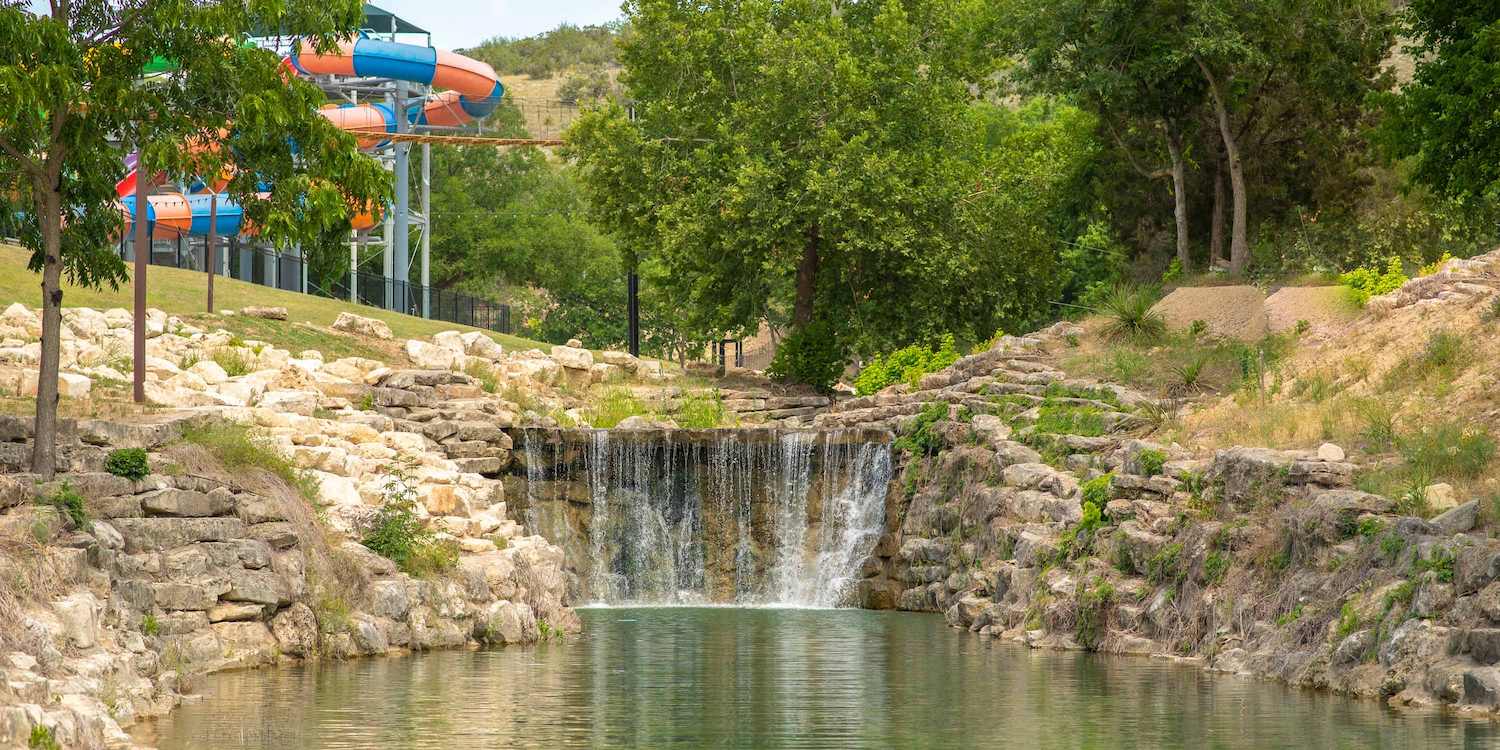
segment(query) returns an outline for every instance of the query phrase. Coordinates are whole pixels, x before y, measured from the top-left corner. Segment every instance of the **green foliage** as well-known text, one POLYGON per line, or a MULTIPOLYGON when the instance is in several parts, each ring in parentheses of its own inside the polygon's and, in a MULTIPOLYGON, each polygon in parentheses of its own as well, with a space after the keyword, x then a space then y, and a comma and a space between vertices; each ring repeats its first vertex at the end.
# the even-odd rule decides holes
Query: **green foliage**
POLYGON ((674 421, 681 427, 691 429, 700 429, 715 428, 733 425, 736 420, 735 414, 724 407, 722 395, 715 390, 707 393, 691 393, 683 396, 680 406, 673 416, 674 421))
POLYGON ((81 530, 87 530, 91 528, 91 524, 84 498, 68 481, 63 481, 52 493, 40 499, 41 504, 53 506, 60 513, 66 517, 73 528, 81 530))
POLYGON ((143 618, 141 628, 141 632, 148 637, 158 635, 160 631, 160 623, 153 613, 146 613, 143 618))
POLYGON ((1301 618, 1304 609, 1303 604, 1299 603, 1295 607, 1283 613, 1277 617, 1275 622, 1278 627, 1283 627, 1301 618))
POLYGON ((1335 637, 1340 641, 1359 629, 1360 620, 1351 600, 1346 601, 1341 608, 1337 623, 1335 637))
POLYGON ((113 450, 107 455, 104 464, 104 468, 108 473, 134 480, 142 478, 150 474, 150 470, 147 453, 143 448, 123 448, 113 450))
POLYGON ((1136 455, 1136 460, 1144 476, 1150 477, 1160 475, 1167 460, 1167 453, 1156 449, 1143 449, 1136 455))
POLYGON ((1384 529, 1384 523, 1379 517, 1369 517, 1360 520, 1357 525, 1356 532, 1359 536, 1365 539, 1372 539, 1379 535, 1384 529))
POLYGON ((465 54, 488 63, 500 74, 522 74, 535 78, 544 78, 577 67, 602 67, 616 64, 618 60, 616 42, 624 27, 618 23, 579 26, 563 23, 555 29, 530 37, 515 39, 499 37, 485 41, 477 47, 467 50, 465 54))
POLYGON ((28 737, 28 749, 33 750, 61 750, 61 746, 55 737, 54 730, 50 727, 38 724, 32 727, 28 737))
POLYGON ((248 374, 254 370, 254 358, 250 355, 246 354, 243 349, 236 347, 225 347, 214 350, 211 356, 212 360, 221 367, 229 377, 236 377, 248 374))
POLYGON ((1493 82, 1500 73, 1500 57, 1495 54, 1495 38, 1500 29, 1500 6, 1486 0, 1414 0, 1407 5, 1403 20, 1403 37, 1409 42, 1404 50, 1415 62, 1413 78, 1398 90, 1384 96, 1388 116, 1382 126, 1383 143, 1394 156, 1411 159, 1413 179, 1473 210, 1492 205, 1500 191, 1500 139, 1491 126, 1494 117, 1493 82))
POLYGON ((1221 582, 1228 572, 1232 559, 1229 555, 1219 550, 1215 550, 1209 553, 1204 562, 1203 569, 1204 580, 1210 585, 1215 585, 1221 582))
POLYGON ((1340 283, 1347 287, 1349 297, 1354 304, 1363 307, 1371 297, 1387 294, 1398 289, 1409 280, 1404 271, 1401 259, 1391 256, 1386 261, 1384 270, 1368 267, 1355 269, 1340 275, 1340 283))
POLYGON ((253 468, 262 469, 278 477, 294 489, 312 506, 318 503, 319 484, 313 475, 297 467, 280 454, 270 438, 243 424, 224 420, 205 420, 184 426, 181 436, 182 442, 201 446, 217 457, 224 467, 232 471, 253 468))
POLYGON ((1113 487, 1112 489, 1113 473, 1106 473, 1086 481, 1080 486, 1083 504, 1091 504, 1102 510, 1112 497, 1113 487))
POLYGON ((935 402, 927 405, 918 415, 907 430, 894 441, 893 446, 896 450, 914 455, 934 455, 942 446, 941 439, 933 433, 931 428, 937 422, 948 418, 948 405, 944 402, 935 402))
POLYGON ((1451 583, 1454 579, 1454 573, 1455 555, 1450 549, 1439 546, 1432 549, 1430 555, 1426 557, 1419 556, 1413 560, 1412 566, 1414 575, 1430 571, 1435 573, 1437 579, 1444 583, 1451 583))
POLYGON ((847 358, 847 350, 841 345, 838 335, 832 325, 823 321, 817 321, 794 329, 781 343, 767 371, 768 375, 778 381, 810 385, 823 390, 831 389, 843 372, 847 358))
POLYGON ((920 345, 911 345, 882 356, 877 355, 860 371, 854 382, 857 396, 871 395, 897 382, 915 386, 923 375, 941 370, 953 364, 958 358, 952 334, 944 336, 939 346, 931 349, 920 345))
POLYGON ((590 403, 585 409, 585 419, 589 426, 597 428, 612 428, 627 418, 634 416, 652 416, 651 410, 635 396, 629 388, 616 387, 605 390, 602 394, 590 399, 590 403))
POLYGON ((1175 542, 1164 547, 1147 561, 1146 578, 1154 585, 1169 584, 1174 586, 1184 578, 1186 573, 1182 559, 1183 545, 1175 542))
POLYGON ((1064 188, 1084 174, 1093 137, 1074 109, 1048 101, 1013 107, 976 103, 975 91, 994 85, 974 46, 973 10, 960 0, 916 0, 899 4, 753 1, 720 4, 632 0, 623 6, 631 28, 618 45, 633 103, 631 113, 614 103, 587 111, 569 128, 567 154, 577 162, 597 223, 615 238, 627 259, 658 264, 667 271, 654 279, 673 302, 678 328, 715 335, 752 332, 763 320, 780 329, 819 320, 836 322, 847 349, 864 355, 951 332, 961 341, 980 341, 997 329, 1026 330, 1049 315, 1058 290, 1055 238, 1076 233, 1056 231, 1053 208, 1069 199, 1064 188), (920 83, 897 71, 920 71, 920 83))
POLYGON ((495 393, 499 386, 499 375, 491 364, 485 360, 473 357, 466 360, 463 370, 465 374, 478 380, 481 387, 486 393, 495 393))
POLYGON ((1038 415, 1034 428, 1036 432, 1048 434, 1076 435, 1089 437, 1100 436, 1106 433, 1104 414, 1099 408, 1079 405, 1055 399, 1049 398, 1038 407, 1038 415))
POLYGON ((452 569, 457 563, 457 550, 453 545, 437 540, 416 511, 416 487, 408 465, 399 462, 386 467, 387 481, 382 489, 383 503, 365 524, 361 541, 364 546, 396 563, 401 570, 415 577, 426 577, 452 569))
POLYGON ((1159 297, 1159 292, 1154 288, 1128 284, 1117 284, 1104 300, 1100 309, 1106 320, 1103 331, 1108 337, 1147 343, 1160 339, 1166 332, 1166 321, 1152 309, 1159 297))
POLYGON ((1436 479, 1473 479, 1481 476, 1490 465, 1496 455, 1496 441, 1479 426, 1469 426, 1457 421, 1450 420, 1426 427, 1398 439, 1398 449, 1413 474, 1430 481, 1436 479))
POLYGON ((1076 604, 1075 636, 1079 644, 1087 650, 1096 650, 1107 631, 1108 614, 1115 595, 1112 585, 1107 581, 1095 578, 1088 586, 1080 587, 1076 604))

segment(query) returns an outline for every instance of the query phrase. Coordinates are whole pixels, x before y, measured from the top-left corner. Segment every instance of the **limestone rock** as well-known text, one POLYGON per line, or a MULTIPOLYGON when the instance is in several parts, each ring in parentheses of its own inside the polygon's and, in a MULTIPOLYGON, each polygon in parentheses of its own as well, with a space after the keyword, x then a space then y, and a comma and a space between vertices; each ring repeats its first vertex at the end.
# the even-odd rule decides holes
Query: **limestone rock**
POLYGON ((288 312, 285 307, 277 306, 248 306, 240 310, 241 315, 271 320, 284 321, 288 319, 288 312))
POLYGON ((1339 446, 1332 443, 1322 443, 1317 450, 1317 457, 1321 460, 1328 461, 1341 462, 1345 460, 1345 451, 1339 446))
POLYGON ((551 358, 564 368, 576 370, 588 371, 594 363, 592 352, 585 349, 569 346, 552 346, 551 351, 551 358))
POLYGON ((331 326, 333 329, 359 335, 388 340, 394 338, 393 334, 388 324, 383 321, 358 315, 350 312, 341 312, 331 326))
POLYGON ((318 630, 316 618, 312 610, 303 602, 296 602, 273 617, 270 624, 271 630, 283 653, 293 656, 308 656, 316 652, 318 641, 318 630))
POLYGON ((1426 487, 1425 495, 1428 506, 1435 511, 1441 512, 1457 508, 1459 504, 1455 490, 1449 483, 1435 483, 1426 487))
POLYGON ((421 368, 436 370, 453 370, 461 360, 462 354, 445 347, 413 339, 406 341, 405 352, 412 363, 421 368))

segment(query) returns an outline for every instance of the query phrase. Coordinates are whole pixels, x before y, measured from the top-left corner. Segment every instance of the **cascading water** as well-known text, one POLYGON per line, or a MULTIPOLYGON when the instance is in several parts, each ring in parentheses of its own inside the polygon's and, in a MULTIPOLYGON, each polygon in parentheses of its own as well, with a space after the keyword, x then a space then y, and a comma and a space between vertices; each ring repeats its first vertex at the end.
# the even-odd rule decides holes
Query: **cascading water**
POLYGON ((888 443, 854 440, 839 432, 704 431, 594 431, 573 444, 545 447, 528 432, 523 443, 527 470, 526 521, 568 549, 582 600, 609 603, 727 603, 834 607, 845 603, 861 563, 869 555, 884 526, 885 497, 892 470, 888 443), (536 491, 538 482, 558 489, 536 491))

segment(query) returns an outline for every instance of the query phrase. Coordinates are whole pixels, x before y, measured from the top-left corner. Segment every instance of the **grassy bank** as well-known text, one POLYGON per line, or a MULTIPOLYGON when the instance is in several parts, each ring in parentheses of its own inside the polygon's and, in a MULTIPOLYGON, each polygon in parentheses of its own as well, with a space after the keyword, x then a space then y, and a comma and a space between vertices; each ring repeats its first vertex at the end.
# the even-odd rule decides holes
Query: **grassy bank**
MULTIPOLYGON (((425 319, 338 300, 279 290, 220 276, 215 279, 215 308, 236 309, 253 305, 286 307, 291 321, 327 327, 342 312, 347 311, 386 322, 398 338, 426 337, 444 330, 479 330, 454 323, 425 319)), ((202 272, 153 266, 148 273, 147 304, 183 318, 205 314, 206 275, 202 272)), ((34 308, 40 305, 40 275, 27 270, 28 251, 12 245, 0 244, 0 303, 8 305, 16 300, 34 308)), ((64 284, 64 307, 131 308, 133 291, 128 282, 119 288, 95 290, 64 284)), ((490 334, 506 348, 548 348, 547 344, 504 334, 490 334)), ((286 344, 271 331, 262 331, 253 336, 296 351, 295 344, 286 344)), ((310 342, 304 349, 316 346, 310 342)))

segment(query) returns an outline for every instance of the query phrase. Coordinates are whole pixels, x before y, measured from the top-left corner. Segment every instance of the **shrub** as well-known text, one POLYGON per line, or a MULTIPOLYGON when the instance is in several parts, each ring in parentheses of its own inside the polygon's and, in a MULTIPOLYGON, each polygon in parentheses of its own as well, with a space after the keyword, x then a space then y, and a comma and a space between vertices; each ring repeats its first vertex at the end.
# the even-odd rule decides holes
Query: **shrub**
POLYGON ((936 402, 928 405, 919 414, 906 432, 895 440, 893 446, 896 450, 917 455, 928 455, 937 452, 941 447, 941 439, 931 431, 932 425, 948 417, 948 405, 944 402, 936 402))
POLYGON ((1336 638, 1341 640, 1348 636, 1359 629, 1360 621, 1358 615, 1353 606, 1352 602, 1346 601, 1342 606, 1339 614, 1336 634, 1336 638))
POLYGON ((1155 449, 1143 449, 1137 455, 1137 462, 1144 476, 1151 477, 1161 474, 1167 459, 1165 452, 1155 449))
POLYGON ((1443 265, 1455 258, 1445 250, 1441 256, 1431 263, 1421 266, 1418 271, 1417 276, 1419 277, 1432 275, 1440 271, 1443 265))
POLYGON ((1173 543, 1165 547, 1147 561, 1146 578, 1153 584, 1170 583, 1174 585, 1182 579, 1184 574, 1181 558, 1183 547, 1181 543, 1173 543))
POLYGON ((1451 583, 1454 579, 1454 572, 1455 556, 1453 552, 1443 547, 1434 547, 1428 557, 1418 556, 1412 563, 1413 573, 1418 574, 1429 571, 1433 571, 1440 582, 1451 583))
POLYGON ((63 481, 51 494, 40 500, 42 504, 55 507, 62 515, 66 517, 74 528, 87 531, 91 526, 84 499, 68 481, 63 481))
POLYGON ((1349 289, 1349 297, 1357 306, 1364 307, 1371 297, 1389 293, 1398 289, 1409 280, 1405 273, 1399 258, 1391 257, 1387 261, 1384 271, 1373 268, 1357 268, 1341 275, 1340 282, 1349 289))
POLYGON ((817 321, 794 329, 780 344, 766 374, 778 381, 810 385, 826 392, 837 382, 843 371, 847 357, 847 351, 839 341, 833 328, 825 322, 817 321))
POLYGON ((147 476, 150 472, 147 453, 143 448, 124 448, 111 451, 107 456, 104 463, 105 470, 111 474, 134 480, 147 476))
POLYGON ((1442 478, 1473 479, 1482 475, 1496 454, 1496 441, 1481 428, 1465 426, 1454 420, 1424 428, 1417 432, 1397 439, 1397 447, 1413 474, 1423 480, 1442 478))
POLYGON ((154 636, 158 634, 160 630, 160 624, 153 613, 147 613, 142 620, 141 631, 145 636, 154 636))
POLYGON ((937 348, 931 349, 917 345, 911 345, 872 359, 870 363, 861 369, 854 383, 857 395, 863 396, 872 394, 895 383, 902 382, 915 386, 924 375, 941 370, 953 364, 958 358, 953 335, 944 336, 937 348))
POLYGON ((1129 339, 1139 342, 1150 342, 1159 339, 1166 331, 1165 318, 1151 310, 1158 298, 1157 289, 1128 284, 1120 284, 1115 286, 1104 300, 1100 312, 1108 319, 1103 331, 1109 337, 1119 339, 1129 339))
POLYGON ((457 564, 457 551, 450 545, 436 539, 416 510, 416 490, 407 464, 398 462, 387 467, 387 481, 382 490, 383 503, 366 523, 361 541, 364 546, 396 563, 401 570, 413 576, 425 576, 451 569, 457 564))

